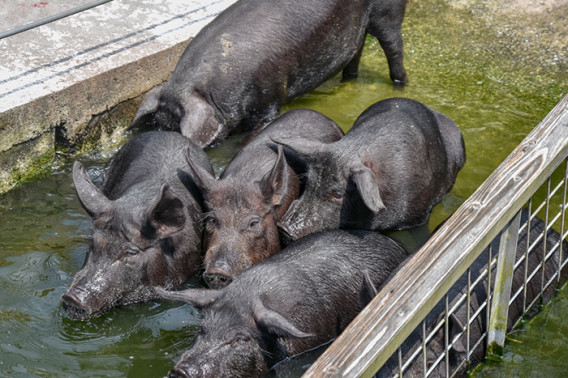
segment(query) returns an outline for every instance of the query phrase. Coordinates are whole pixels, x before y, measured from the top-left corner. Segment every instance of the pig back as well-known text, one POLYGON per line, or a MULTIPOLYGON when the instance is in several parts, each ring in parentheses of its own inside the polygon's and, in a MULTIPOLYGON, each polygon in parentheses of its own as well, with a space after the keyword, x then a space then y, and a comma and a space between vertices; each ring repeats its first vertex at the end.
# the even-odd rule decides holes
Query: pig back
POLYGON ((457 174, 465 163, 465 153, 461 133, 456 124, 448 118, 416 101, 402 98, 393 98, 376 103, 367 109, 355 122, 353 127, 336 146, 343 160, 353 160, 354 155, 360 156, 364 164, 370 167, 375 174, 386 209, 375 218, 374 227, 378 229, 389 229, 394 225, 399 229, 411 227, 425 222, 433 206, 439 202, 449 191, 455 182, 457 174))
MULTIPOLYGON (((296 143, 305 140, 315 141, 323 143, 330 143, 340 140, 343 136, 343 130, 333 121, 319 112, 308 109, 294 109, 285 113, 259 131, 252 134, 245 140, 245 145, 234 157, 220 176, 221 179, 232 176, 238 176, 244 180, 260 179, 269 173, 276 162, 277 156, 274 145, 272 141, 284 138, 294 138, 296 143)), ((289 169, 289 174, 295 175, 293 169, 289 169)))
POLYGON ((370 6, 364 1, 332 0, 316 1, 240 0, 221 13, 196 36, 182 55, 170 81, 175 87, 188 88, 187 81, 199 92, 209 94, 225 119, 231 123, 237 122, 241 116, 259 109, 261 105, 276 103, 280 105, 314 88, 337 73, 352 59, 364 39, 370 6), (196 72, 190 76, 187 72, 196 72))
POLYGON ((177 132, 161 131, 150 131, 138 135, 125 144, 114 156, 107 171, 103 185, 103 193, 112 200, 122 196, 130 187, 144 184, 149 192, 158 188, 164 183, 168 183, 175 193, 193 202, 193 198, 179 180, 178 169, 189 171, 186 155, 189 151, 189 157, 196 164, 213 173, 213 169, 209 159, 203 150, 188 139, 177 132))
MULTIPOLYGON (((391 164, 397 171, 388 173, 400 175, 402 169, 425 169, 428 173, 436 175, 440 172, 446 172, 448 155, 442 134, 443 131, 452 135, 451 140, 456 139, 461 140, 461 133, 453 121, 439 113, 416 101, 404 98, 391 98, 374 104, 367 109, 358 117, 353 126, 340 143, 343 151, 356 151, 361 155, 372 155, 378 164, 391 164)), ((456 148, 463 143, 455 142, 456 148)))
POLYGON ((284 316, 303 332, 314 333, 316 337, 305 339, 281 339, 290 354, 294 354, 323 343, 337 336, 361 310, 358 299, 363 280, 363 274, 366 270, 377 288, 407 256, 403 248, 391 239, 379 233, 355 230, 350 231, 335 230, 310 235, 298 240, 277 254, 245 271, 227 288, 235 293, 245 290, 258 293, 265 306, 284 316))

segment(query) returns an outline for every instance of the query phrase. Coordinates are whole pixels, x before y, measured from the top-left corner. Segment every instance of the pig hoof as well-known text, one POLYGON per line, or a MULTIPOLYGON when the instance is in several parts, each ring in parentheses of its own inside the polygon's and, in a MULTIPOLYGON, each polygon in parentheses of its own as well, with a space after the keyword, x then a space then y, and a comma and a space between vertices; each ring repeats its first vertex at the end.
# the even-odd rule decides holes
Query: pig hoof
POLYGON ((405 76, 402 80, 398 79, 393 79, 393 85, 395 89, 403 89, 408 82, 408 78, 405 76))

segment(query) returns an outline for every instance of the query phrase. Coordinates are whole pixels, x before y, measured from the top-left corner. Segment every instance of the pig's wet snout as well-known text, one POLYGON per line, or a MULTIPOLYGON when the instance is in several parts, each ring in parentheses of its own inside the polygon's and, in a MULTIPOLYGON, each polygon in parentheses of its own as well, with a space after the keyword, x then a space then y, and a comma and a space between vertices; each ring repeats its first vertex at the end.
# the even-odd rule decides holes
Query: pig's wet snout
POLYGON ((61 297, 61 302, 66 313, 72 318, 77 319, 81 319, 88 315, 88 309, 85 303, 84 304, 75 291, 69 291, 61 297))
POLYGON ((277 223, 281 243, 285 246, 291 243, 297 239, 293 236, 291 231, 288 228, 286 224, 277 223))
POLYGON ((187 373, 182 369, 175 367, 169 372, 168 377, 169 378, 190 378, 190 375, 187 373))
POLYGON ((218 269, 213 269, 204 271, 203 278, 208 287, 215 289, 219 289, 224 287, 230 284, 233 280, 233 276, 226 272, 222 270, 218 269))

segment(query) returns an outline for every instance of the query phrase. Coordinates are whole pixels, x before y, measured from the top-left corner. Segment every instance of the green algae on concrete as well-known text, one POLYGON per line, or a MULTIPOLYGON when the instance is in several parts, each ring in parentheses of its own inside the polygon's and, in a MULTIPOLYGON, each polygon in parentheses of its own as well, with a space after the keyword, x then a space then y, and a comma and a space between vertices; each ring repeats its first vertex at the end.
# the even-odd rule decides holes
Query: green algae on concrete
POLYGON ((26 143, 15 146, 8 152, 0 152, 0 194, 4 193, 20 184, 31 181, 41 175, 49 172, 54 159, 53 140, 53 132, 41 135, 33 140, 26 143))
POLYGON ((58 147, 64 149, 68 152, 76 153, 79 155, 86 154, 93 155, 93 153, 110 156, 121 146, 126 142, 127 137, 131 134, 127 131, 144 95, 141 95, 134 99, 120 103, 111 109, 103 113, 94 116, 81 135, 77 137, 78 143, 58 147))
POLYGON ((76 154, 98 154, 102 156, 110 157, 121 145, 125 143, 129 134, 127 130, 141 100, 141 96, 132 100, 126 101, 101 114, 93 116, 90 123, 83 129, 81 134, 69 136, 70 130, 61 125, 47 128, 47 131, 35 138, 24 143, 15 145, 7 151, 0 153, 0 194, 48 173, 76 154))
MULTIPOLYGON (((32 177, 36 170, 34 162, 38 158, 17 156, 19 145, 34 143, 37 138, 52 134, 54 143, 37 152, 37 156, 50 152, 56 157, 60 155, 58 143, 64 140, 72 150, 76 150, 77 138, 85 134, 85 128, 95 117, 120 103, 136 97, 167 79, 191 38, 216 15, 236 0, 197 1, 169 0, 164 1, 142 0, 135 2, 117 0, 36 28, 0 40, 0 145, 0 194, 13 187, 24 177, 32 177)), ((0 24, 5 30, 74 6, 81 1, 75 0, 67 1, 33 2, 26 0, 4 6, 5 12, 0 13, 0 24)))

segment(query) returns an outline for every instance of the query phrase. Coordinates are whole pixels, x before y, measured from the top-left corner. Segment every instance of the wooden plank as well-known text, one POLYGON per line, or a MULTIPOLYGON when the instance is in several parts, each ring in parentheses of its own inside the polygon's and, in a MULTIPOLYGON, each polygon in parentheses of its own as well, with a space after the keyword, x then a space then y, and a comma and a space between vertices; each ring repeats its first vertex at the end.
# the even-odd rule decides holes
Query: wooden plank
POLYGON ((474 260, 568 154, 568 96, 560 101, 557 105, 477 190, 448 220, 381 291, 303 376, 305 377, 347 377, 372 376, 387 360, 474 260))
POLYGON ((491 315, 488 330, 488 352, 502 357, 507 328, 509 304, 510 299, 517 245, 519 228, 520 226, 521 212, 518 212, 508 226, 501 233, 495 281, 495 288, 491 305, 491 315))

